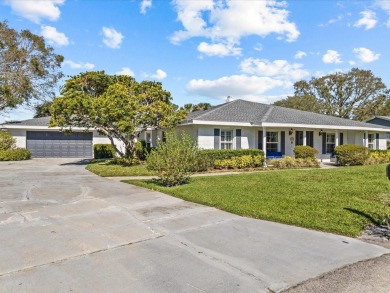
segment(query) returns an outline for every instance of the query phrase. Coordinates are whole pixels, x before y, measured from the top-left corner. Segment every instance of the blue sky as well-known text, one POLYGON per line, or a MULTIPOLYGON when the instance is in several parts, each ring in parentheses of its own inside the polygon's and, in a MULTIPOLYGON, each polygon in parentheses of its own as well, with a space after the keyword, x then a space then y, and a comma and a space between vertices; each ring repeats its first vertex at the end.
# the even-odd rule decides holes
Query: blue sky
MULTIPOLYGON (((114 1, 72 0, 0 0, 0 20, 8 20, 9 26, 18 30, 27 29, 45 38, 65 60, 62 70, 67 75, 74 75, 87 70, 102 70, 110 74, 130 74, 139 81, 147 79, 161 81, 164 88, 172 93, 174 104, 206 102, 220 105, 228 96, 266 103, 272 103, 293 93, 293 85, 296 81, 339 71, 345 72, 354 67, 372 70, 375 75, 382 78, 386 85, 390 87, 390 76, 388 72, 390 57, 390 0, 356 1, 334 1, 214 0, 120 0, 114 1)), ((0 116, 0 121, 28 119, 34 115, 31 109, 22 107, 0 116)))

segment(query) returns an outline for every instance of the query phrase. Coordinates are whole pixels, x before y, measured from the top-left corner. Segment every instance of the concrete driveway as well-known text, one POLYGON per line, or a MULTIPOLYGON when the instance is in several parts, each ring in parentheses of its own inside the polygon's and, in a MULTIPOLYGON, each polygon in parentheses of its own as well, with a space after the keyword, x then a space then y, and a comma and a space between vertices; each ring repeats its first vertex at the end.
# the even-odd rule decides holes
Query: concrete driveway
POLYGON ((183 201, 160 193, 98 177, 85 170, 84 166, 65 159, 37 159, 24 162, 0 162, 0 291, 11 292, 259 292, 278 291, 342 266, 390 252, 381 247, 365 243, 355 239, 269 222, 240 217, 211 208, 183 201))

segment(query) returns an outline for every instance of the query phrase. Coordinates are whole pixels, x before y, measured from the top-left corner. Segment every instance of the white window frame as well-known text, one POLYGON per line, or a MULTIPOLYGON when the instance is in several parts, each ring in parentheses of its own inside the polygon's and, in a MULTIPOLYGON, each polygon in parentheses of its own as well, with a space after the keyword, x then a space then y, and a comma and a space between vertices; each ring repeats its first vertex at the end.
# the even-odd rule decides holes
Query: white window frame
POLYGON ((334 133, 326 133, 326 153, 328 154, 332 154, 332 152, 328 152, 328 146, 329 146, 333 145, 333 151, 336 145, 336 134, 334 133), (328 137, 329 136, 333 136, 334 140, 333 138, 333 142, 329 142, 328 137))
POLYGON ((367 136, 367 145, 369 149, 375 150, 376 148, 376 143, 375 134, 371 133, 370 132, 367 136))
POLYGON ((233 137, 234 133, 233 130, 229 129, 220 129, 220 149, 234 149, 234 143, 233 145, 234 135, 233 137), (227 136, 226 133, 230 133, 230 140, 226 140, 227 136), (228 147, 229 146, 231 147, 228 147))
POLYGON ((270 152, 278 152, 279 150, 279 138, 280 136, 278 131, 266 131, 266 144, 265 148, 267 153, 270 152), (267 134, 272 133, 276 134, 276 141, 269 141, 270 136, 267 134), (276 150, 270 150, 268 149, 268 145, 276 145, 276 150))

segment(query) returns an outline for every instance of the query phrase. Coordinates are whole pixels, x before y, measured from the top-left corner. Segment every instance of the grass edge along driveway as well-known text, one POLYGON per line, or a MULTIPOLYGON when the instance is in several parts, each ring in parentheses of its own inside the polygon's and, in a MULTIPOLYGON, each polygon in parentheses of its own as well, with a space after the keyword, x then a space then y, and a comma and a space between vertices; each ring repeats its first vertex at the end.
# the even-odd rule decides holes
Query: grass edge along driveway
POLYGON ((382 214, 382 206, 379 200, 381 194, 390 193, 390 184, 385 175, 385 165, 348 167, 333 169, 289 170, 221 176, 216 176, 192 178, 190 184, 169 188, 160 186, 151 180, 128 180, 124 182, 162 192, 185 200, 210 206, 242 216, 266 220, 350 236, 358 236, 367 225, 380 223, 382 214))

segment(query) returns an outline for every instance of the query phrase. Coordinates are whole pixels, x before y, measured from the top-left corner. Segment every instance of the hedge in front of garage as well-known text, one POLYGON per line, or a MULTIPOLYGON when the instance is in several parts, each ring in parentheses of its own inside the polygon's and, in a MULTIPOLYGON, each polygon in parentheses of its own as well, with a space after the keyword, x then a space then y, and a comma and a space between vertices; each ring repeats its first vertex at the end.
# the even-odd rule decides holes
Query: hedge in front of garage
POLYGON ((95 144, 94 147, 94 158, 97 159, 106 159, 115 157, 116 152, 114 148, 111 144, 95 144))
POLYGON ((27 160, 31 159, 31 152, 28 150, 24 148, 18 148, 14 149, 0 150, 0 161, 16 161, 27 160))

